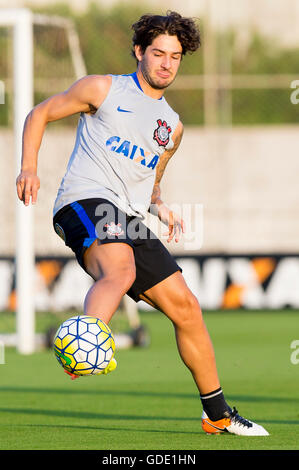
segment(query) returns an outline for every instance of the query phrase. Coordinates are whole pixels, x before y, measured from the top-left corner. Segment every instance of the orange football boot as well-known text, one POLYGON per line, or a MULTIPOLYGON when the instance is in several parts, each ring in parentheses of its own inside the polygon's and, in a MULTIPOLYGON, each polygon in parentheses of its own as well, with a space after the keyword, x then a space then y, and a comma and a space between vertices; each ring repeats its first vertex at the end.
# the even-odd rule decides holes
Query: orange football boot
POLYGON ((202 430, 208 434, 220 434, 228 430, 225 429, 232 423, 229 417, 226 417, 221 419, 217 421, 214 421, 210 420, 208 416, 204 413, 204 414, 202 418, 202 430))

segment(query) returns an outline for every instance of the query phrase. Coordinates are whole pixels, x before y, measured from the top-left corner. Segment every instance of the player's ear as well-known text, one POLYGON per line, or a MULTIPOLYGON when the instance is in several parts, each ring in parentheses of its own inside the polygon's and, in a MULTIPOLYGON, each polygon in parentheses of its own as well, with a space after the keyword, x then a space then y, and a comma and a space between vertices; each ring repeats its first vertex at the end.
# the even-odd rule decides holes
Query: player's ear
POLYGON ((142 60, 143 54, 142 47, 139 45, 135 45, 134 48, 136 58, 138 62, 142 60))

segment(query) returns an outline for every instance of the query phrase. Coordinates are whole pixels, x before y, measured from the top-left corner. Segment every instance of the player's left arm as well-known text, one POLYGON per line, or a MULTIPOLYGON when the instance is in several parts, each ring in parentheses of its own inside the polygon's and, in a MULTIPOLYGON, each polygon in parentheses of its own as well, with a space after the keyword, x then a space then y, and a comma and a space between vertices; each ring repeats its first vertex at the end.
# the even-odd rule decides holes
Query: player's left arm
POLYGON ((180 120, 172 137, 174 144, 173 148, 164 152, 160 158, 156 170, 156 176, 151 199, 151 212, 156 214, 162 222, 168 226, 168 231, 167 233, 168 237, 167 241, 170 242, 175 236, 175 241, 178 242, 181 234, 185 232, 185 224, 181 216, 170 210, 161 198, 161 189, 160 184, 167 165, 169 161, 177 150, 181 142, 184 130, 183 125, 180 120))

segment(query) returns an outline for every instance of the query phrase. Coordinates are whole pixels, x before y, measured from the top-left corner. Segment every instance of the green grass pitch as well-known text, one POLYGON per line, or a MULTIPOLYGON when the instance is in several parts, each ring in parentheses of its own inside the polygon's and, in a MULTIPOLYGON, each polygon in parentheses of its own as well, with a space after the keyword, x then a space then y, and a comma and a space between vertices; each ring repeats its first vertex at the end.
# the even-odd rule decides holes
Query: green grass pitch
POLYGON ((271 433, 269 437, 242 437, 230 435, 208 436, 202 432, 200 423, 201 405, 197 390, 190 373, 182 363, 177 351, 172 325, 162 314, 155 312, 141 314, 142 321, 150 330, 151 340, 149 347, 117 351, 118 369, 107 376, 85 377, 72 381, 63 371, 51 351, 45 350, 29 356, 21 356, 13 349, 5 348, 5 364, 0 365, 0 449, 12 449, 117 450, 293 450, 299 449, 299 365, 291 363, 291 342, 299 339, 298 312, 285 311, 278 312, 212 312, 203 314, 214 345, 221 384, 230 405, 236 406, 240 414, 261 424, 271 433))

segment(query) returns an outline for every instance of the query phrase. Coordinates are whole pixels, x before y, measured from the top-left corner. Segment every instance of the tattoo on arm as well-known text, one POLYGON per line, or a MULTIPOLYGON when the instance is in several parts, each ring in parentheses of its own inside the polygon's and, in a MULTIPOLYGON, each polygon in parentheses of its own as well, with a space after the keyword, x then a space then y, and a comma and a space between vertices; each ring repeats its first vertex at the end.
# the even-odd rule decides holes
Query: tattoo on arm
POLYGON ((156 173, 156 182, 160 182, 164 173, 166 167, 169 161, 174 154, 177 150, 180 144, 182 138, 183 132, 183 127, 181 123, 180 122, 178 133, 175 137, 174 141, 174 145, 172 149, 168 150, 167 150, 161 155, 160 160, 157 166, 156 173))
POLYGON ((160 198, 161 192, 159 183, 155 183, 153 189, 151 200, 152 205, 153 204, 156 204, 159 198, 160 198))
POLYGON ((183 132, 183 127, 181 123, 180 124, 179 131, 174 141, 174 147, 170 150, 166 150, 161 156, 158 164, 156 170, 156 177, 152 195, 152 199, 151 201, 154 205, 160 198, 161 194, 160 183, 164 173, 167 165, 169 161, 178 148, 180 144, 182 138, 183 132))

